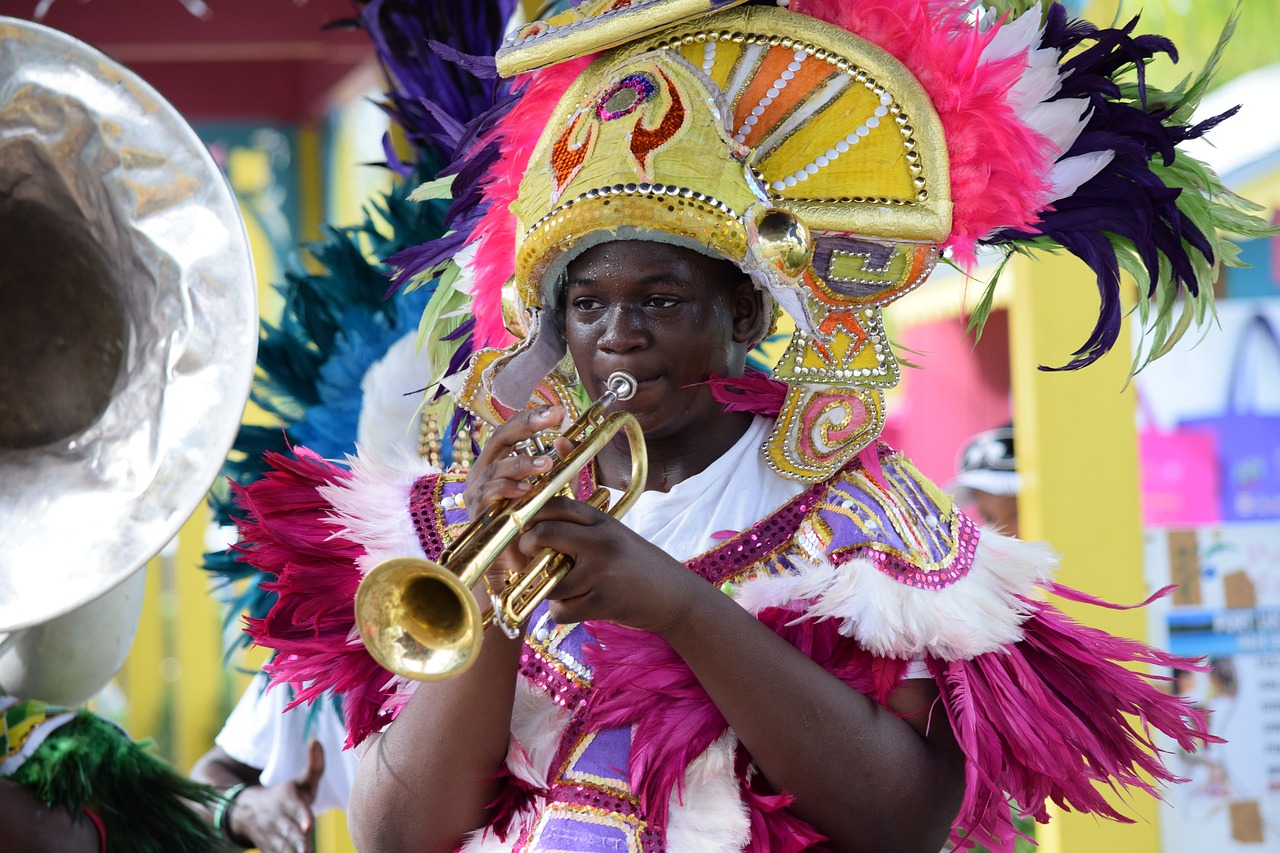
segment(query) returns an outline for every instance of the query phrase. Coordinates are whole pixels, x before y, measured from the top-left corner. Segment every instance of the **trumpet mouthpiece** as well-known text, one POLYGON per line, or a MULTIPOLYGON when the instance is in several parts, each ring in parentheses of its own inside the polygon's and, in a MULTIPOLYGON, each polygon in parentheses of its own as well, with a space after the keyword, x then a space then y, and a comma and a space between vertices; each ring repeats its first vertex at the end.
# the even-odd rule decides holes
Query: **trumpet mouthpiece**
POLYGON ((637 383, 633 375, 624 371, 616 371, 609 376, 606 382, 607 389, 613 396, 615 400, 624 401, 634 396, 637 387, 637 383))

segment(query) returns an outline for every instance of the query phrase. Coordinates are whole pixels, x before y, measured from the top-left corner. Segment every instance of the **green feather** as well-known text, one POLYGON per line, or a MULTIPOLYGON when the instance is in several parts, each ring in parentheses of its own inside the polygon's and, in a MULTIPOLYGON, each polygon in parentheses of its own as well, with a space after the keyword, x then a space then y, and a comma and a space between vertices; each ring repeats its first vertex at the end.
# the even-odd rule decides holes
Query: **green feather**
POLYGON ((53 730, 9 779, 31 791, 50 808, 64 808, 77 817, 89 806, 104 821, 108 853, 214 853, 219 840, 213 827, 191 808, 194 803, 209 809, 219 796, 215 790, 185 778, 148 750, 149 744, 133 742, 117 725, 87 711, 77 711, 75 718, 53 730))

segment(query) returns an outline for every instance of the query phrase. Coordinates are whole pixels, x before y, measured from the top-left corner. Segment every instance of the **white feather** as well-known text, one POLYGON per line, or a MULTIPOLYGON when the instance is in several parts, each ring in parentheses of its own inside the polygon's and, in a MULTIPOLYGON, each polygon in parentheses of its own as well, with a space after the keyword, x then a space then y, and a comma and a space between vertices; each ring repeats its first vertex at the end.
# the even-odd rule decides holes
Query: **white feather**
POLYGON ((1061 90, 1062 78, 1061 58, 1057 49, 1036 47, 1042 42, 1043 32, 1040 6, 1034 6, 1022 16, 1000 27, 983 53, 983 62, 1012 58, 1022 54, 1026 68, 1008 92, 1007 103, 1027 126, 1051 141, 1054 147, 1051 160, 1056 159, 1072 147, 1088 120, 1088 103, 1086 99, 1051 100, 1061 90))
POLYGON ((394 453, 387 459, 364 450, 347 458, 353 475, 344 482, 319 488, 320 494, 334 506, 333 519, 341 525, 345 535, 365 547, 365 553, 357 561, 360 569, 365 572, 386 559, 405 556, 425 557, 408 510, 412 485, 421 476, 431 473, 440 473, 440 469, 410 454, 394 453))
POLYGON ((987 63, 1021 57, 1025 64, 1024 71, 1008 92, 1007 101, 1014 110, 1020 113, 1030 106, 1043 101, 1055 94, 1061 87, 1059 55, 1055 49, 1038 47, 1043 37, 1040 8, 1037 6, 1015 20, 1001 26, 982 54, 982 63, 987 63))
POLYGON ((1014 20, 1003 22, 981 54, 981 61, 986 63, 999 61, 1025 53, 1039 43, 1041 38, 1041 14, 1040 7, 1036 5, 1014 20))
POLYGON ((430 380, 432 373, 430 361, 417 345, 417 331, 405 335, 390 347, 384 357, 370 366, 361 382, 362 400, 357 430, 357 442, 361 447, 396 448, 411 454, 416 453, 420 419, 418 415, 422 400, 421 390, 430 380))
MULTIPOLYGON (((555 704, 547 694, 530 685, 523 679, 518 679, 512 718, 512 734, 505 765, 515 777, 537 789, 546 790, 552 762, 569 721, 568 712, 555 704)), ((507 853, 513 849, 521 834, 514 830, 508 833, 506 842, 499 840, 495 832, 486 830, 473 831, 459 849, 459 853, 507 853)), ((526 811, 517 816, 516 821, 526 825, 547 808, 545 798, 535 796, 526 811)))
POLYGON ((505 842, 500 840, 495 833, 485 830, 479 830, 470 834, 462 846, 458 848, 458 853, 508 853, 513 850, 516 843, 519 839, 519 833, 513 832, 509 833, 505 842))
POLYGON ((674 792, 671 797, 667 836, 667 848, 674 853, 734 853, 743 849, 750 839, 750 820, 747 808, 741 797, 739 783, 734 772, 734 753, 737 742, 736 736, 730 731, 724 734, 686 769, 683 798, 674 792))
POLYGON ((1063 159, 1054 164, 1052 172, 1052 195, 1050 200, 1068 197, 1075 193, 1080 186, 1096 175, 1112 161, 1115 151, 1105 150, 1063 159))
POLYGON ((1061 70, 1057 62, 1057 52, 1052 50, 1035 50, 1027 56, 1031 62, 1015 84, 1009 89, 1008 102, 1017 113, 1022 114, 1028 109, 1051 98, 1061 89, 1061 70))
POLYGON ((969 574, 943 590, 923 590, 904 584, 878 570, 870 560, 858 559, 839 567, 825 561, 802 567, 799 574, 786 577, 762 577, 744 582, 735 590, 734 598, 751 612, 799 601, 809 601, 805 619, 839 619, 841 634, 855 638, 867 650, 882 657, 914 659, 927 654, 946 660, 967 659, 1020 640, 1029 608, 1019 597, 1034 598, 1038 587, 1048 581, 1058 561, 1046 543, 1028 543, 984 529, 969 574))
POLYGON ((518 679, 511 723, 512 736, 506 763, 513 775, 536 788, 546 789, 551 766, 570 718, 566 709, 555 704, 549 695, 531 686, 524 678, 518 679))
POLYGON ((1034 105, 1022 115, 1024 122, 1034 130, 1051 141, 1056 149, 1051 156, 1055 160, 1070 149, 1083 130, 1089 118, 1089 105, 1086 99, 1063 99, 1034 105))

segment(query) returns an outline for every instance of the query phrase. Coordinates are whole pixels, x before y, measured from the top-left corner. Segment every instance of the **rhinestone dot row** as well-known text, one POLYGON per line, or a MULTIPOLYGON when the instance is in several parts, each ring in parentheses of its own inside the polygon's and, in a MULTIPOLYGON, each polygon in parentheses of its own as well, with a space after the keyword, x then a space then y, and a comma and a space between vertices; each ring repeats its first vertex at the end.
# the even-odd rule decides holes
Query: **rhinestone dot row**
POLYGON ((752 109, 750 114, 744 119, 742 126, 738 128, 734 138, 735 142, 742 144, 745 140, 746 136, 759 121, 767 109, 788 85, 802 67, 802 63, 808 58, 809 54, 802 50, 796 50, 791 61, 785 69, 781 71, 765 94, 752 109))
MULTIPOLYGON (((736 44, 759 44, 793 50, 832 65, 872 91, 880 101, 872 125, 870 120, 840 141, 849 146, 857 143, 848 141, 850 136, 860 139, 888 115, 892 115, 902 137, 906 158, 916 194, 914 201, 920 203, 927 201, 928 195, 919 153, 915 150, 914 129, 900 107, 894 103, 891 95, 864 71, 849 60, 823 48, 788 37, 721 30, 686 34, 657 43, 656 47, 669 50, 676 50, 696 44, 706 45, 712 42, 728 42, 736 44), (857 132, 864 127, 868 129, 862 133, 857 132)), ((864 203, 882 205, 905 205, 913 202, 885 197, 842 197, 815 199, 831 203, 864 203)), ((800 171, 811 176, 807 164, 804 169, 771 184, 776 191, 781 182, 784 188, 795 185, 786 183, 787 179, 804 180, 797 177, 800 171)), ((833 159, 829 152, 844 153, 838 144, 822 156, 829 162, 833 159)))

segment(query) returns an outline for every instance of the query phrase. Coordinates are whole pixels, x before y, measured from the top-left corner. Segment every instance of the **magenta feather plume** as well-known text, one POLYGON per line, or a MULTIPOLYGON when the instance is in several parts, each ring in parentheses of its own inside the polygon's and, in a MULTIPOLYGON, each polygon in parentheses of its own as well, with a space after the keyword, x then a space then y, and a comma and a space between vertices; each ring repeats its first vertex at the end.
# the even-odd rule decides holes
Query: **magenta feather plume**
POLYGON ((274 685, 288 682, 296 691, 289 708, 331 694, 343 696, 343 712, 348 730, 348 748, 389 723, 383 688, 389 677, 354 637, 355 621, 352 602, 362 576, 356 562, 365 548, 341 535, 340 525, 332 519, 333 508, 319 490, 349 478, 349 472, 300 447, 293 458, 268 452, 269 473, 245 487, 233 484, 237 503, 245 515, 237 519, 241 544, 236 546, 239 558, 269 576, 261 586, 279 597, 265 617, 247 619, 247 631, 256 643, 276 649, 276 656, 265 668, 274 685))
POLYGON ((1157 783, 1182 781, 1165 767, 1153 733, 1162 731, 1186 751, 1218 739, 1209 734, 1204 712, 1152 684, 1164 677, 1135 671, 1124 665, 1135 663, 1161 667, 1200 668, 1198 663, 1077 623, 1046 603, 1037 602, 1032 617, 1024 624, 1024 640, 1001 654, 984 654, 972 660, 930 663, 932 672, 944 685, 944 701, 958 740, 966 755, 966 795, 955 825, 966 832, 952 836, 962 847, 979 843, 995 851, 1012 851, 1017 837, 1008 809, 1008 798, 1021 805, 1026 815, 1046 823, 1050 801, 1065 809, 1131 822, 1093 783, 1098 783, 1121 795, 1121 788, 1135 788, 1158 796, 1157 783))
POLYGON ((481 187, 487 208, 476 226, 469 241, 478 247, 473 268, 472 307, 476 319, 475 340, 478 347, 505 347, 514 340, 502 323, 501 288, 513 276, 517 225, 511 206, 517 196, 520 183, 542 130, 549 122, 552 113, 565 93, 594 56, 587 56, 517 78, 514 87, 520 98, 499 124, 487 144, 496 140, 500 146, 499 159, 491 168, 481 187))
MULTIPOLYGON (((1011 851, 1020 836, 1011 819, 1010 801, 1018 803, 1027 817, 1048 821, 1047 804, 1129 822, 1094 783, 1122 795, 1130 787, 1159 796, 1155 785, 1180 780, 1163 763, 1154 732, 1161 732, 1187 751, 1218 739, 1209 734, 1204 712, 1157 687, 1163 676, 1131 670, 1129 664, 1197 669, 1200 664, 1073 621, 1045 602, 1026 602, 1033 614, 1025 624, 1022 642, 969 660, 928 660, 957 739, 966 756, 966 792, 951 839, 963 848, 979 843, 995 851, 1011 851)), ((664 820, 672 792, 680 795, 685 767, 727 730, 727 723, 681 658, 660 637, 603 623, 590 624, 597 643, 588 646, 587 661, 593 666, 595 687, 587 703, 590 728, 634 725, 631 782, 649 812, 664 820)), ((851 638, 841 635, 833 622, 804 619, 800 603, 784 608, 767 608, 758 615, 762 622, 849 686, 882 704, 903 680, 909 662, 872 655, 851 638)), ((804 850, 823 838, 785 808, 791 798, 753 786, 745 769, 738 774, 752 821, 752 851, 804 850)), ((1073 600, 1112 606, 1056 584, 1052 589, 1073 600)))
POLYGON ((585 647, 585 660, 593 669, 593 689, 588 699, 587 716, 589 729, 604 729, 635 724, 629 770, 632 787, 657 825, 665 825, 671 793, 682 789, 685 768, 727 730, 727 723, 685 662, 668 644, 655 634, 635 631, 605 622, 590 622, 587 626, 595 641, 585 647))
MULTIPOLYGON (((586 661, 593 667, 593 689, 587 704, 588 728, 597 729, 634 725, 629 773, 632 785, 656 823, 665 824, 672 792, 680 796, 686 767, 728 729, 727 722, 682 658, 657 635, 594 622, 588 627, 596 641, 586 646, 586 661)), ((875 658, 851 638, 839 634, 835 622, 800 619, 801 611, 787 608, 767 608, 758 615, 762 622, 851 687, 883 703, 905 674, 907 661, 875 658)), ((740 750, 739 781, 752 823, 750 853, 792 853, 812 847, 826 838, 785 808, 793 800, 789 794, 764 791, 746 770, 750 757, 740 750)))

